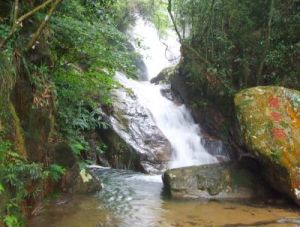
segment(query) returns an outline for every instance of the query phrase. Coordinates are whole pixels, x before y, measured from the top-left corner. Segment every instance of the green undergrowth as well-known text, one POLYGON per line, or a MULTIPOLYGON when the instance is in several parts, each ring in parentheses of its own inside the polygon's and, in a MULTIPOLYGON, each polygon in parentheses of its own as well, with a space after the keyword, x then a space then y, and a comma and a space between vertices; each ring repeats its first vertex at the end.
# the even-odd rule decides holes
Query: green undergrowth
MULTIPOLYGON (((22 226, 27 201, 35 201, 35 198, 41 195, 45 184, 50 181, 58 181, 67 169, 55 164, 48 153, 56 144, 61 142, 69 144, 82 169, 86 163, 81 154, 91 149, 85 135, 98 129, 104 129, 109 126, 103 118, 104 110, 109 111, 112 103, 110 96, 110 90, 120 85, 112 78, 118 70, 131 77, 136 79, 136 67, 134 63, 138 55, 132 51, 128 36, 122 32, 132 24, 134 18, 133 13, 137 9, 145 18, 150 18, 161 31, 165 30, 167 17, 161 7, 162 1, 147 1, 141 0, 133 1, 113 0, 95 1, 72 0, 60 2, 34 45, 29 50, 26 46, 46 17, 52 3, 34 13, 19 26, 1 49, 0 54, 0 182, 1 219, 6 226, 22 226), (30 161, 30 154, 38 154, 39 158, 38 162, 30 161), (43 141, 45 143, 35 147, 31 140, 43 141), (41 151, 45 153, 33 153, 41 151)), ((0 2, 0 44, 8 37, 15 19, 31 11, 44 1, 22 1, 16 9, 13 1, 0 2), (18 12, 13 11, 18 8, 18 12)), ((108 151, 107 146, 100 141, 94 151, 98 154, 102 154, 108 151)))
POLYGON ((96 129, 104 129, 108 127, 107 123, 103 119, 103 108, 109 109, 111 105, 110 93, 111 89, 115 88, 118 84, 113 78, 117 70, 121 71, 134 78, 136 70, 133 62, 137 55, 128 49, 128 37, 123 33, 118 30, 118 25, 119 13, 122 8, 117 3, 100 5, 75 0, 70 3, 62 3, 60 10, 52 20, 53 38, 53 42, 51 42, 52 58, 54 59, 55 69, 53 73, 53 80, 55 85, 56 103, 57 110, 56 113, 57 126, 59 134, 69 142, 75 154, 80 158, 80 153, 89 149, 88 144, 83 134, 96 129))
POLYGON ((24 224, 22 203, 26 200, 30 200, 38 197, 42 191, 46 180, 51 180, 55 182, 59 181, 65 170, 61 166, 54 164, 47 167, 40 163, 30 162, 15 151, 12 143, 4 137, 4 133, 2 130, 0 133, 0 195, 2 203, 1 208, 0 217, 8 227, 23 226, 24 224))

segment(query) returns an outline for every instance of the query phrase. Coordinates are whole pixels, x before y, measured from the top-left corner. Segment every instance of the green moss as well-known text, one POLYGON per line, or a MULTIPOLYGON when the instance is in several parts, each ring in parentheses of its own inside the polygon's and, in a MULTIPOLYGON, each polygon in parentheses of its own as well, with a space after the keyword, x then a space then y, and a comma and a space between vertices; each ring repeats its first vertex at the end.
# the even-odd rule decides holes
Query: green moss
POLYGON ((20 124, 20 120, 16 113, 15 109, 12 103, 9 104, 9 109, 10 109, 13 121, 14 128, 15 132, 15 145, 18 152, 23 158, 26 158, 27 156, 27 154, 25 146, 23 131, 20 124))
POLYGON ((271 152, 270 151, 270 156, 274 161, 275 162, 279 163, 280 161, 282 156, 280 151, 279 150, 275 150, 271 148, 270 150, 271 152))

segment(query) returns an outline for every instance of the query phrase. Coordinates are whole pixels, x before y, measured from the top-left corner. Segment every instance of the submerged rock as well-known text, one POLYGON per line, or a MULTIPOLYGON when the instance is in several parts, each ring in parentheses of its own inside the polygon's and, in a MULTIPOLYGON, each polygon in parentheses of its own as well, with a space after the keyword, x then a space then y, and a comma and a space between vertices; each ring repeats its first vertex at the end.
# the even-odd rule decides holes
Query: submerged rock
POLYGON ((261 179, 255 176, 246 169, 230 163, 215 163, 217 164, 212 164, 179 168, 175 169, 170 169, 165 172, 163 176, 163 180, 166 190, 170 193, 172 197, 177 198, 211 199, 248 199, 266 196, 267 192, 263 185, 261 179))
POLYGON ((244 141, 247 147, 260 161, 263 167, 263 174, 267 181, 278 191, 286 194, 300 204, 300 91, 292 90, 281 87, 273 87, 257 87, 244 90, 239 93, 235 96, 235 105, 244 141))

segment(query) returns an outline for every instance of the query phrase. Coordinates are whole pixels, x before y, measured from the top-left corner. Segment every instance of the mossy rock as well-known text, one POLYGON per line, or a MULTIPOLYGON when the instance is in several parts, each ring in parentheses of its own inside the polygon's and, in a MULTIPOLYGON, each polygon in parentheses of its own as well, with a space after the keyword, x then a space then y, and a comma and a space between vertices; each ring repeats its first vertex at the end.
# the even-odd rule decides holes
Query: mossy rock
POLYGON ((244 141, 248 149, 256 155, 262 164, 264 172, 263 173, 266 179, 277 191, 284 193, 300 204, 300 92, 282 87, 267 86, 265 87, 256 87, 244 90, 238 93, 235 97, 235 105, 236 111, 244 141))
POLYGON ((150 82, 157 85, 157 84, 162 83, 169 83, 172 76, 174 75, 176 70, 176 66, 173 66, 166 68, 161 71, 156 77, 152 78, 150 82))
POLYGON ((239 200, 257 198, 262 198, 270 194, 266 188, 263 181, 257 176, 253 174, 248 170, 240 165, 228 162, 226 163, 219 163, 197 166, 186 167, 167 170, 163 176, 163 180, 166 190, 172 197, 182 199, 182 198, 197 199, 212 199, 223 200, 227 199, 234 200, 239 200))
POLYGON ((63 178, 61 182, 61 189, 66 192, 74 194, 83 194, 94 193, 101 190, 102 188, 101 181, 93 172, 88 169, 80 169, 78 165, 76 163, 72 168, 67 171, 63 178))

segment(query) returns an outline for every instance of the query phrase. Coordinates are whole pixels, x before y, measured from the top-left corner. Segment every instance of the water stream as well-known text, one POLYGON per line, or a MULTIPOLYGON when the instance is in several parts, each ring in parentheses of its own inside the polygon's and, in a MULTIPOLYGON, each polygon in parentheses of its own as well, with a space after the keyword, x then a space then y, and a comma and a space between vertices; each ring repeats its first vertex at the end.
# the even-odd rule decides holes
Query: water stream
POLYGON ((173 200, 164 194, 163 187, 160 176, 155 175, 153 176, 126 170, 100 169, 94 169, 95 173, 101 177, 104 187, 99 193, 92 195, 62 196, 48 204, 40 215, 32 219, 29 223, 31 227, 89 227, 112 226, 126 227, 130 226, 145 227, 173 227, 212 226, 282 226, 290 227, 299 226, 300 221, 298 218, 300 214, 298 209, 285 204, 270 204, 265 201, 247 201, 240 203, 225 201, 221 202, 204 200, 200 201, 183 201, 173 200))
POLYGON ((131 32, 134 40, 138 40, 139 46, 134 41, 133 44, 142 56, 147 68, 148 81, 139 81, 131 79, 120 73, 116 74, 116 79, 124 86, 133 90, 133 91, 138 98, 138 102, 149 111, 157 126, 163 133, 170 142, 173 149, 173 159, 170 163, 170 168, 212 163, 217 160, 207 152, 201 143, 201 135, 199 126, 194 121, 190 113, 183 104, 179 105, 171 101, 162 95, 161 91, 164 85, 154 85, 149 82, 153 77, 157 76, 160 71, 172 65, 176 64, 180 56, 179 50, 180 46, 175 35, 172 31, 168 31, 165 39, 160 38, 153 24, 138 17, 136 23, 131 32))
MULTIPOLYGON (((29 225, 35 227, 78 227, 115 226, 248 226, 277 226, 283 224, 283 226, 297 226, 300 221, 293 218, 299 217, 299 211, 282 205, 266 203, 266 201, 249 201, 244 203, 208 201, 178 201, 170 199, 165 195, 160 175, 147 175, 131 171, 100 168, 94 168, 95 173, 102 179, 103 189, 95 195, 81 196, 62 196, 48 204, 40 215, 31 219, 29 225)), ((173 149, 173 159, 168 166, 173 167, 186 166, 216 162, 215 158, 206 152, 201 143, 201 133, 199 127, 192 118, 190 113, 184 105, 179 105, 165 98, 161 93, 162 85, 152 85, 149 80, 154 77, 164 68, 174 64, 179 56, 179 45, 174 34, 170 34, 167 39, 162 42, 153 25, 138 18, 136 25, 132 31, 135 40, 140 40, 141 45, 135 43, 135 47, 142 54, 148 70, 148 81, 139 81, 129 79, 121 73, 116 74, 116 79, 124 86, 132 90, 138 98, 138 102, 149 111, 158 127, 170 142, 173 149), (164 43, 169 43, 167 51, 164 43), (141 49, 139 46, 147 47, 141 49)))

